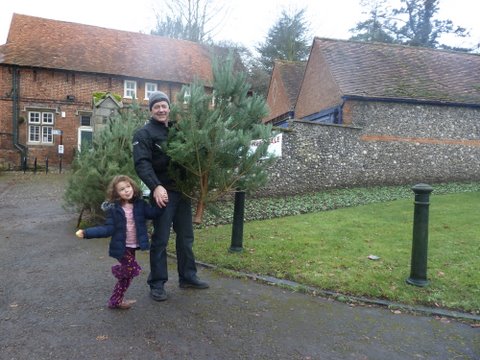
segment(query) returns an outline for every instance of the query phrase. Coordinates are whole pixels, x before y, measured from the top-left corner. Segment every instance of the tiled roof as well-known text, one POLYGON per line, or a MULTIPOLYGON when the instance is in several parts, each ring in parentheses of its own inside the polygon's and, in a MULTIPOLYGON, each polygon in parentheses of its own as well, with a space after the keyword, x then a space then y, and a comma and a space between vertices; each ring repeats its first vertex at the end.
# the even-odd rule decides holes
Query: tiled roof
POLYGON ((108 29, 99 27, 22 15, 14 13, 6 44, 0 47, 0 63, 32 67, 59 69, 91 73, 98 73, 172 82, 191 83, 196 76, 209 84, 212 78, 211 61, 211 48, 197 43, 151 35, 108 29))
POLYGON ((315 38, 313 46, 317 47, 324 59, 334 79, 343 95, 370 97, 394 98, 480 104, 480 55, 415 47, 377 43, 360 42, 315 38))
POLYGON ((288 94, 287 95, 293 108, 297 99, 298 94, 304 74, 306 63, 307 62, 293 61, 277 60, 275 63, 275 67, 278 67, 279 72, 288 94))

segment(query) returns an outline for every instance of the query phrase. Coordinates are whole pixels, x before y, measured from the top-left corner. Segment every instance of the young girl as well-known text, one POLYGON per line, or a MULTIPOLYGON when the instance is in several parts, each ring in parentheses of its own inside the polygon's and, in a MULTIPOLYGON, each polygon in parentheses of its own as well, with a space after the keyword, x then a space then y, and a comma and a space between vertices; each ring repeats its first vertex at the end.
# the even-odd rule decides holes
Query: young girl
POLYGON ((152 219, 162 214, 164 209, 149 206, 142 198, 142 193, 139 187, 129 176, 119 175, 113 178, 108 187, 107 192, 108 202, 102 203, 102 209, 107 210, 107 217, 104 225, 77 230, 76 235, 81 238, 102 238, 111 236, 109 247, 109 255, 119 260, 120 264, 112 267, 112 273, 118 280, 114 288, 113 293, 108 302, 108 307, 112 309, 128 309, 137 301, 133 300, 124 300, 124 296, 133 278, 139 275, 141 268, 134 257, 136 249, 149 250, 149 243, 146 219, 152 219))

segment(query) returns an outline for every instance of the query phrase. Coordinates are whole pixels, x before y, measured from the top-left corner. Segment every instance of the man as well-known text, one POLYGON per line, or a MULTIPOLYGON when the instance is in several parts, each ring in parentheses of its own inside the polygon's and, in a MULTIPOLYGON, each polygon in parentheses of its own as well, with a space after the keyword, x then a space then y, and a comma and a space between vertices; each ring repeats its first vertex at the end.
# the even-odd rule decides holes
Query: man
POLYGON ((151 94, 149 98, 149 107, 151 114, 150 121, 135 133, 133 139, 133 153, 135 169, 139 177, 151 191, 150 199, 165 210, 162 216, 155 219, 150 252, 150 265, 151 271, 148 278, 148 283, 150 287, 150 296, 157 301, 163 301, 167 299, 167 294, 164 285, 168 278, 166 249, 172 224, 176 235, 176 244, 177 266, 180 288, 204 289, 209 287, 207 283, 200 280, 197 276, 197 271, 192 247, 194 241, 191 202, 178 191, 168 173, 170 159, 165 151, 169 126, 170 101, 167 95, 160 90, 151 94))

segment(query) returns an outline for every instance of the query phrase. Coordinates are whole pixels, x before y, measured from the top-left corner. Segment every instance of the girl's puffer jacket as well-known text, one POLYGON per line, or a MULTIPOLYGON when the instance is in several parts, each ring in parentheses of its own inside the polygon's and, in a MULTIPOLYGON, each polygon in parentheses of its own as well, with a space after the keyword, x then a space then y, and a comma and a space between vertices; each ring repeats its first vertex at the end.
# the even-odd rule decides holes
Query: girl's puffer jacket
MULTIPOLYGON (((125 213, 120 204, 121 203, 102 203, 102 209, 107 212, 107 217, 104 225, 97 226, 88 228, 84 230, 84 238, 102 238, 111 237, 109 248, 109 256, 118 259, 122 258, 126 250, 126 220, 125 213)), ((136 230, 137 239, 141 250, 148 250, 150 246, 147 227, 147 219, 153 219, 162 214, 164 209, 147 204, 143 199, 139 199, 133 202, 133 214, 136 230)))

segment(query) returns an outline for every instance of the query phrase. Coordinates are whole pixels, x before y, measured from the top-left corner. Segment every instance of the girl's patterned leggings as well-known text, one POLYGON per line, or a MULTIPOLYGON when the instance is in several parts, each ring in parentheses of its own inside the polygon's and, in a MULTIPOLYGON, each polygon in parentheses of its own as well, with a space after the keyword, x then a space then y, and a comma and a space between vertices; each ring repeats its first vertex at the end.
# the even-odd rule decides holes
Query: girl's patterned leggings
POLYGON ((118 280, 113 290, 112 296, 110 298, 108 302, 108 308, 115 308, 119 306, 122 302, 125 294, 127 290, 131 283, 132 279, 140 274, 141 269, 140 265, 136 262, 135 255, 136 249, 132 248, 127 248, 125 253, 123 257, 119 260, 120 264, 112 266, 112 273, 118 280))

